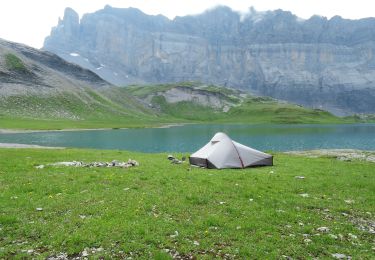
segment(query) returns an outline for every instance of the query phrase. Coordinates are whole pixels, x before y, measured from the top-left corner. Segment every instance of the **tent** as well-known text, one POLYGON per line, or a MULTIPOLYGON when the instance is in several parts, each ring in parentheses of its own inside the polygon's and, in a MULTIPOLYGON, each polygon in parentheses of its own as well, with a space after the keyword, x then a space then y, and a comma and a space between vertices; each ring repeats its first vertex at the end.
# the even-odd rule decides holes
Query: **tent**
POLYGON ((243 168, 253 166, 273 166, 273 156, 251 148, 236 142, 232 140, 224 133, 219 132, 214 135, 210 142, 194 153, 189 158, 190 164, 208 168, 215 168, 219 169, 226 168, 243 168))

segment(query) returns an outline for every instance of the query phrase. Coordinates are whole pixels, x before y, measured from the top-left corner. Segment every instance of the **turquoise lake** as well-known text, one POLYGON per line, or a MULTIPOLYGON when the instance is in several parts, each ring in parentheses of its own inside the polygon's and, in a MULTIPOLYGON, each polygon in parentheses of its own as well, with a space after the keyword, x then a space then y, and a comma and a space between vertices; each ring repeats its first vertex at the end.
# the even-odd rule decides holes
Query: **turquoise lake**
POLYGON ((43 132, 0 134, 0 142, 11 143, 34 144, 38 145, 106 149, 116 149, 146 152, 193 152, 208 142, 216 132, 225 132, 234 140, 257 149, 268 151, 280 151, 339 148, 347 148, 369 150, 375 150, 375 124, 320 125, 252 125, 238 124, 212 125, 196 124, 164 128, 125 129, 85 131, 65 131, 43 132))

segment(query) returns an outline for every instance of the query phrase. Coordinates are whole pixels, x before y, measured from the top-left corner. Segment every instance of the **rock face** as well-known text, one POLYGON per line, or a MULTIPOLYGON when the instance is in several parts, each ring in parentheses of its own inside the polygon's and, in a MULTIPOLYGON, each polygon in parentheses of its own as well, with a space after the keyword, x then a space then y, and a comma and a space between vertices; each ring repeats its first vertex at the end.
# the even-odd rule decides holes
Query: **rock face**
POLYGON ((312 107, 326 109, 336 114, 365 113, 375 113, 375 30, 375 19, 347 20, 337 16, 328 20, 324 17, 314 16, 307 20, 303 20, 288 12, 280 10, 264 12, 256 12, 253 8, 244 16, 226 7, 218 7, 194 16, 176 17, 173 21, 161 15, 155 16, 147 15, 134 8, 120 9, 108 6, 94 13, 84 15, 79 22, 77 14, 71 8, 66 9, 64 17, 45 40, 44 49, 51 51, 68 60, 91 70, 110 82, 119 85, 125 85, 137 83, 156 83, 190 81, 198 81, 234 87, 312 107))

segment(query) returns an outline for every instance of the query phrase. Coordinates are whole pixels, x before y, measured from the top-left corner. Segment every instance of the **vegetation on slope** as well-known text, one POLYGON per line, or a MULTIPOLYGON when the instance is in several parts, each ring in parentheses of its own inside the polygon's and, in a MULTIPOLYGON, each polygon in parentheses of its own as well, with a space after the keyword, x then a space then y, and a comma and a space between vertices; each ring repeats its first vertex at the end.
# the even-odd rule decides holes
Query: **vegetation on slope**
POLYGON ((185 164, 173 166, 166 158, 167 154, 147 154, 122 151, 106 151, 67 149, 63 150, 0 149, 0 181, 2 189, 0 197, 0 225, 2 236, 0 240, 0 258, 44 258, 50 256, 66 255, 70 257, 80 257, 87 253, 90 258, 113 258, 170 259, 172 255, 187 258, 193 256, 200 258, 278 259, 288 257, 299 259, 318 258, 330 258, 334 254, 344 254, 355 259, 370 259, 373 255, 373 236, 371 228, 374 222, 375 208, 373 197, 374 185, 373 163, 356 161, 348 162, 339 161, 333 158, 307 158, 275 153, 275 166, 252 168, 241 170, 211 170, 192 168, 185 164), (140 166, 127 169, 59 167, 47 166, 41 170, 34 167, 40 164, 77 160, 86 162, 115 160, 123 161, 129 158, 137 160, 140 166), (306 177, 298 180, 297 175, 306 177))
POLYGON ((236 90, 187 82, 187 83, 146 86, 133 86, 121 88, 109 87, 98 89, 89 88, 78 91, 71 91, 57 92, 53 94, 22 94, 0 97, 0 128, 43 129, 88 128, 110 128, 141 127, 162 124, 187 122, 222 123, 348 123, 362 121, 354 117, 346 119, 336 117, 325 111, 309 109, 268 98, 252 96, 236 90), (167 102, 166 95, 172 90, 185 91, 187 95, 197 95, 204 100, 216 100, 214 105, 193 99, 176 102, 167 102))
POLYGON ((360 119, 350 118, 339 118, 325 111, 316 109, 311 109, 265 97, 256 97, 237 90, 209 85, 210 86, 204 86, 189 82, 181 84, 169 84, 153 86, 132 86, 127 88, 130 94, 138 97, 141 99, 152 96, 151 102, 153 106, 159 108, 161 112, 172 117, 195 121, 211 122, 250 123, 346 123, 360 121, 360 119), (164 93, 173 88, 190 88, 193 90, 203 90, 213 95, 220 93, 221 99, 230 103, 230 109, 226 112, 223 111, 223 107, 216 108, 203 105, 193 101, 184 101, 173 103, 168 103, 164 97, 164 93))
POLYGON ((5 64, 7 69, 12 71, 25 72, 27 71, 27 69, 21 59, 14 54, 10 53, 7 53, 5 56, 5 64))

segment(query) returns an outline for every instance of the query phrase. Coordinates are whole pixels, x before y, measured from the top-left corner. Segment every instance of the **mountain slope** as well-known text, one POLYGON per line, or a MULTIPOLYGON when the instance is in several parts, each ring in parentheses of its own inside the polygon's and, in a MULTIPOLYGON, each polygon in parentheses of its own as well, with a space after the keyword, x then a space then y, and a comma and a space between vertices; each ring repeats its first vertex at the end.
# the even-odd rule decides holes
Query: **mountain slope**
POLYGON ((108 83, 92 72, 81 67, 67 62, 52 53, 41 51, 19 44, 0 40, 0 115, 1 127, 17 127, 17 122, 21 121, 32 128, 49 128, 48 123, 64 126, 67 122, 69 127, 81 127, 93 125, 101 127, 119 127, 132 126, 155 120, 152 110, 146 108, 141 104, 135 102, 131 96, 108 83), (116 96, 117 100, 112 97, 116 96))
POLYGON ((307 106, 324 109, 340 115, 355 113, 375 113, 375 35, 374 31, 375 19, 347 20, 337 16, 329 20, 324 17, 314 16, 307 20, 303 20, 290 13, 280 10, 264 12, 257 12, 253 9, 243 16, 226 7, 220 7, 209 10, 200 15, 179 17, 172 20, 162 16, 149 16, 134 8, 120 9, 108 6, 94 13, 84 15, 80 21, 77 13, 71 9, 66 9, 64 17, 45 40, 44 49, 54 52, 65 59, 90 69, 107 80, 118 85, 196 81, 248 90, 254 93, 290 101, 307 106))
POLYGON ((0 40, 0 128, 47 129, 78 128, 108 128, 139 127, 171 123, 194 122, 267 123, 319 123, 350 122, 323 111, 307 109, 294 105, 267 98, 253 96, 238 90, 190 82, 173 84, 120 87, 112 86, 95 74, 76 65, 66 62, 54 54, 38 50, 22 45, 0 40))

